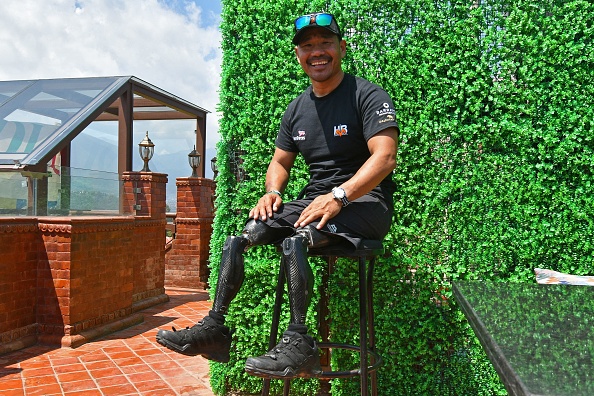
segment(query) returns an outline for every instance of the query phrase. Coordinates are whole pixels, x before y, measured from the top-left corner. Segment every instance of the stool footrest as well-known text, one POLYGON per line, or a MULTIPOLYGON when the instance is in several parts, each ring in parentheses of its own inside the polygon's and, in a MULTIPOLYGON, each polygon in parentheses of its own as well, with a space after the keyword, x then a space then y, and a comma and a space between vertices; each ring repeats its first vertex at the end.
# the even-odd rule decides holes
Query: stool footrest
MULTIPOLYGON (((352 369, 354 370, 342 371, 324 371, 319 375, 314 377, 321 379, 346 378, 360 376, 361 372, 361 369, 352 369)), ((360 352, 361 347, 349 344, 339 343, 321 342, 316 345, 321 349, 345 349, 360 352)), ((378 370, 383 363, 382 357, 376 352, 371 350, 367 350, 367 353, 373 357, 374 364, 368 366, 368 374, 378 370)))

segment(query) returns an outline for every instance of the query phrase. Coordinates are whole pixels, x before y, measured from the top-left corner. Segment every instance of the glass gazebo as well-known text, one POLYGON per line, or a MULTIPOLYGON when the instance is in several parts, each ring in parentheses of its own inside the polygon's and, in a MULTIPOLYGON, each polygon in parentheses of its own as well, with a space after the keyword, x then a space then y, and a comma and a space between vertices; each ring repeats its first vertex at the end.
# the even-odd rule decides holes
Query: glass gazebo
MULTIPOLYGON (((204 157, 206 134, 206 115, 208 111, 133 76, 9 81, 0 81, 0 186, 0 215, 27 215, 31 216, 115 213, 120 212, 121 176, 125 171, 132 171, 133 156, 136 151, 133 128, 136 121, 195 120, 193 127, 196 131, 195 148, 204 157), (90 143, 76 145, 76 138, 91 124, 95 125, 107 122, 113 126, 113 150, 103 157, 112 164, 106 169, 92 164, 83 168, 72 166, 72 157, 90 156, 101 149, 103 145, 91 143, 98 140, 87 139, 90 143)), ((204 177, 204 161, 197 170, 198 176, 204 177)))

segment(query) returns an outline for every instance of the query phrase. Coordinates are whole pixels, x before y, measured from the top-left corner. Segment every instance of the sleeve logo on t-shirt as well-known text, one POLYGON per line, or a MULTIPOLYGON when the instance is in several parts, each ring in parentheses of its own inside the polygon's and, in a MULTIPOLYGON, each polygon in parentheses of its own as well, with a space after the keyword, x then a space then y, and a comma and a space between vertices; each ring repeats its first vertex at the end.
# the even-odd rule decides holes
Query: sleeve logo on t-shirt
POLYGON ((376 114, 379 120, 378 123, 382 123, 395 121, 395 109, 391 108, 390 104, 388 103, 383 103, 382 107, 380 110, 376 111, 376 114))
POLYGON ((395 120, 394 116, 387 114, 384 119, 381 120, 377 123, 381 124, 387 122, 394 122, 395 120))
POLYGON ((334 126, 334 136, 336 136, 340 137, 348 135, 348 130, 347 125, 337 125, 339 126, 334 126))
POLYGON ((389 103, 383 103, 382 107, 380 110, 376 111, 377 116, 379 117, 387 115, 391 115, 394 116, 395 114, 395 110, 391 108, 389 103))
POLYGON ((306 132, 304 130, 300 130, 297 132, 297 136, 293 136, 293 140, 296 141, 305 141, 306 132))

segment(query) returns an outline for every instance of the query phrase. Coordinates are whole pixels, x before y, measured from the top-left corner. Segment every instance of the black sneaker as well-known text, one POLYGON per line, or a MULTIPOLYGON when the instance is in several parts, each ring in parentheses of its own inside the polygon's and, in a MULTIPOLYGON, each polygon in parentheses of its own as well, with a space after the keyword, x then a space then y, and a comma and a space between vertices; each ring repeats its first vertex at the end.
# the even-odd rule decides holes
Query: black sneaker
POLYGON ((211 317, 207 316, 195 325, 179 331, 172 327, 173 331, 159 330, 156 337, 158 343, 172 350, 182 354, 192 356, 201 355, 208 359, 225 363, 229 361, 230 357, 231 332, 227 326, 218 324, 211 317))
POLYGON ((304 335, 290 331, 283 332, 282 340, 270 351, 263 356, 248 358, 245 367, 246 372, 252 375, 263 377, 278 378, 282 379, 296 377, 312 377, 321 374, 319 354, 319 350, 314 340, 308 335, 304 335))

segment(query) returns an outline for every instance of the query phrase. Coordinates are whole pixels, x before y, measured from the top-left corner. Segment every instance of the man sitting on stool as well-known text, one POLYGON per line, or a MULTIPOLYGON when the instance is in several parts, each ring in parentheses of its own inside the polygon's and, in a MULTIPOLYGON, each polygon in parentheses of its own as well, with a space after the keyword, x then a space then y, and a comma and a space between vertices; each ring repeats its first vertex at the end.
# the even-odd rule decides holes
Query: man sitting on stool
POLYGON ((291 320, 278 345, 262 356, 246 359, 246 371, 252 374, 280 378, 315 376, 320 373, 319 353, 315 340, 307 333, 306 314, 313 288, 313 274, 307 260, 307 248, 317 248, 337 243, 352 243, 356 248, 362 239, 382 240, 389 231, 392 218, 395 184, 391 177, 396 165, 398 130, 393 102, 382 88, 363 79, 343 72, 341 63, 346 53, 346 43, 334 17, 326 12, 300 16, 295 20, 294 51, 301 66, 312 83, 303 93, 290 103, 284 114, 275 144, 276 148, 266 174, 265 192, 253 209, 241 235, 228 237, 224 245, 213 306, 208 315, 191 328, 169 331, 159 330, 156 340, 168 348, 186 355, 201 355, 214 361, 225 362, 229 360, 231 331, 224 323, 228 308, 244 280, 244 265, 242 253, 251 246, 282 243, 284 269, 287 279, 291 320), (290 171, 299 152, 311 170, 304 198, 284 203, 281 196, 288 183, 290 171))

